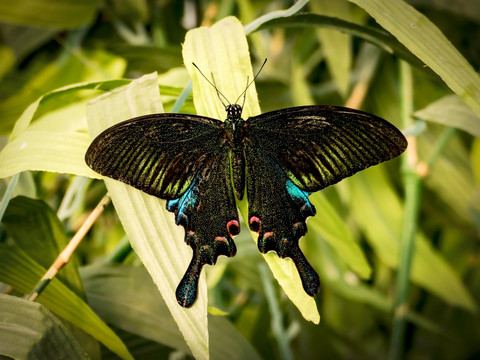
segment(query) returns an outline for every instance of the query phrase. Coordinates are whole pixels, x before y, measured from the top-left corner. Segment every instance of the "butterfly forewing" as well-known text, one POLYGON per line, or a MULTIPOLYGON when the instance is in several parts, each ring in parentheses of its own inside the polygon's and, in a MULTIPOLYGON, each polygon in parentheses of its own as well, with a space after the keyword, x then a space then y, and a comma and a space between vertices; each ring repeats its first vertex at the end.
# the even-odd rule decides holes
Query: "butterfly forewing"
POLYGON ((191 184, 196 173, 203 168, 211 153, 217 150, 222 140, 221 121, 198 116, 179 114, 154 114, 131 119, 118 124, 108 129, 95 138, 87 151, 85 159, 87 164, 94 170, 101 174, 123 182, 147 193, 165 199, 174 199, 184 193, 191 184))
POLYGON ((277 163, 293 183, 303 190, 314 192, 333 184, 368 167, 396 157, 405 150, 407 143, 401 132, 389 123, 382 119, 370 114, 348 108, 324 106, 305 106, 285 109, 262 114, 248 119, 247 136, 251 146, 261 148, 264 154, 277 163))

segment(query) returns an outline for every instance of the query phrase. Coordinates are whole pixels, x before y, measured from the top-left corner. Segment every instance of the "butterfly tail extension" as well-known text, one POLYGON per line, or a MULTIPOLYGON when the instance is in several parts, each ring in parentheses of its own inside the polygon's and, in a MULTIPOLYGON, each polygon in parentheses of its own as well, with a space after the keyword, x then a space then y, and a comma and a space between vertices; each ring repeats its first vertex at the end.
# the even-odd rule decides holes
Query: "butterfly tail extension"
MULTIPOLYGON (((193 257, 182 279, 177 288, 176 293, 177 302, 184 307, 191 307, 197 298, 198 283, 202 268, 207 264, 215 266, 218 256, 223 255, 230 257, 236 255, 236 247, 230 234, 223 236, 216 236, 214 240, 210 241, 206 234, 201 231, 198 235, 194 231, 186 229, 186 235, 185 240, 188 245, 190 245, 193 251, 193 257)), ((227 225, 228 232, 232 231, 234 235, 238 234, 238 220, 230 220, 227 225)))
POLYGON ((318 275, 311 265, 309 263, 302 252, 297 245, 296 251, 291 253, 289 256, 293 261, 296 267, 301 279, 303 287, 305 291, 308 295, 313 297, 319 292, 320 286, 320 280, 318 275))
POLYGON ((197 297, 199 277, 203 266, 198 257, 193 257, 186 271, 176 290, 176 297, 178 304, 182 306, 187 308, 192 306, 195 301, 197 297))

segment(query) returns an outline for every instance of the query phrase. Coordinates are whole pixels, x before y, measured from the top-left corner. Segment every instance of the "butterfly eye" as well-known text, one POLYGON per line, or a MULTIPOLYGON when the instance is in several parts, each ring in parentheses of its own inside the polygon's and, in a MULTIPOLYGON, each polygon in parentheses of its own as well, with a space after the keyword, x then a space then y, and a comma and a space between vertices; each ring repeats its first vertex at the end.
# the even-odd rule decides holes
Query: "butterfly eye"
POLYGON ((259 233, 261 228, 261 221, 258 217, 254 216, 252 216, 249 221, 250 227, 251 230, 257 233, 259 233))
POLYGON ((232 236, 232 237, 239 234, 239 224, 237 220, 230 220, 227 224, 227 228, 229 232, 230 236, 232 236))

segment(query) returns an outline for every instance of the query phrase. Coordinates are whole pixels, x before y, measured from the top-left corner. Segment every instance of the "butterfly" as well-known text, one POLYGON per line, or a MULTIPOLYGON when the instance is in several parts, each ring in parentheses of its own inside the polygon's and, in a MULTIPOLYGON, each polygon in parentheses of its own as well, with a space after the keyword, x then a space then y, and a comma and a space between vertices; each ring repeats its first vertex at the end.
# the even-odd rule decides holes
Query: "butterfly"
POLYGON ((152 114, 126 120, 105 130, 93 140, 85 155, 86 164, 99 174, 124 182, 146 193, 166 200, 166 209, 174 213, 176 224, 184 227, 186 244, 193 249, 192 259, 176 290, 176 299, 181 306, 190 307, 196 300, 200 273, 205 264, 214 265, 221 254, 231 258, 237 253, 233 238, 241 232, 235 197, 241 200, 246 194, 248 201, 247 226, 258 235, 257 245, 261 253, 275 251, 279 257, 292 259, 299 273, 305 293, 314 297, 320 289, 320 278, 299 248, 299 240, 307 231, 306 219, 317 212, 309 199, 309 195, 369 167, 396 157, 406 149, 407 141, 400 131, 387 121, 366 112, 337 106, 303 106, 281 109, 242 119, 242 105, 237 104, 238 100, 234 104, 224 104, 227 116, 223 121, 203 116, 173 113, 152 114))

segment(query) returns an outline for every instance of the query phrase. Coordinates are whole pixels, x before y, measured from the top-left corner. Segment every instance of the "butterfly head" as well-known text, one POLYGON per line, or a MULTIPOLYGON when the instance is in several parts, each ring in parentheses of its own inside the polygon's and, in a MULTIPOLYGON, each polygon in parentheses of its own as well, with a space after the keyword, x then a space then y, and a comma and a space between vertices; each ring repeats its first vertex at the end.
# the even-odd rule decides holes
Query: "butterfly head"
POLYGON ((192 64, 199 72, 202 76, 215 90, 217 94, 219 99, 224 106, 227 113, 227 117, 226 121, 232 124, 234 131, 237 124, 243 121, 241 118, 243 107, 245 103, 247 91, 249 87, 253 84, 263 68, 267 60, 266 58, 262 65, 256 74, 250 82, 248 76, 247 79, 245 90, 241 93, 237 99, 234 104, 231 104, 227 98, 217 87, 212 73, 212 79, 211 81, 207 78, 196 64, 192 62, 192 64), (241 106, 237 103, 243 96, 243 102, 241 106), (225 104, 228 103, 228 105, 225 104))
POLYGON ((227 120, 234 121, 232 120, 237 120, 241 118, 242 111, 243 109, 241 105, 237 104, 230 104, 225 106, 225 109, 227 113, 227 120))

